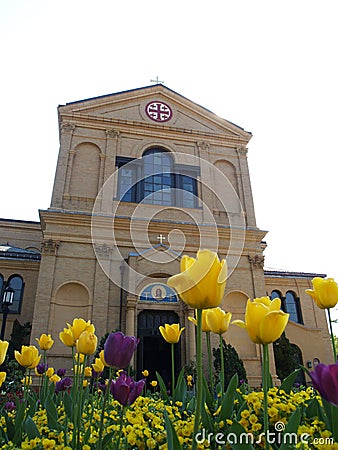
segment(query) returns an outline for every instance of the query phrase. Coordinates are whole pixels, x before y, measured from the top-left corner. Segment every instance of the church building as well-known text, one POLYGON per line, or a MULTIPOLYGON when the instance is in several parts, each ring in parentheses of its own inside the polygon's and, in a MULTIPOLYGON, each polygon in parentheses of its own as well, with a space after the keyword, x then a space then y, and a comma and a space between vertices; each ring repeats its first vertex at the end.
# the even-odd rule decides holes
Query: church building
MULTIPOLYGON (((120 330, 126 334, 139 337, 140 341, 133 364, 138 374, 146 368, 155 379, 155 369, 163 374, 170 373, 169 347, 160 335, 158 327, 166 323, 178 323, 185 328, 175 354, 177 368, 189 363, 195 359, 195 329, 188 316, 194 316, 194 311, 179 300, 177 294, 165 284, 168 277, 179 272, 179 264, 183 253, 194 257, 199 248, 209 248, 227 260, 229 271, 222 309, 233 312, 233 319, 243 319, 247 298, 280 296, 284 310, 291 315, 285 334, 298 351, 299 361, 310 369, 315 360, 331 364, 330 339, 325 312, 317 308, 304 290, 311 287, 311 279, 319 274, 264 270, 265 231, 257 227, 247 159, 251 133, 188 99, 161 84, 69 103, 58 107, 60 147, 50 208, 40 211, 40 222, 0 219, 0 292, 10 285, 15 290, 14 301, 7 319, 6 338, 10 339, 14 321, 32 323, 31 344, 43 333, 50 333, 55 342, 49 353, 55 367, 70 367, 71 351, 59 341, 59 332, 76 317, 93 321, 99 338, 108 332, 120 330)), ((237 351, 245 366, 250 384, 254 386, 261 383, 261 356, 259 346, 250 341, 244 330, 231 325, 224 337, 237 351)), ((218 347, 218 336, 214 336, 213 346, 218 347)), ((276 373, 271 353, 272 374, 276 373)))

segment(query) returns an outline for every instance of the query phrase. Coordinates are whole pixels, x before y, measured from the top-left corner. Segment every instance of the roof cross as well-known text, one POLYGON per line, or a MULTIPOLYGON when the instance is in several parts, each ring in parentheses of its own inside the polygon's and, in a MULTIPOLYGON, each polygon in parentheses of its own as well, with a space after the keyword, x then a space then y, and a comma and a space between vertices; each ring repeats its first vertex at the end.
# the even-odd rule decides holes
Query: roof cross
POLYGON ((162 84, 164 83, 164 81, 160 81, 158 76, 156 76, 156 79, 151 79, 150 81, 151 83, 162 84))
POLYGON ((160 244, 163 244, 163 240, 166 240, 166 237, 161 234, 156 238, 160 241, 160 244))

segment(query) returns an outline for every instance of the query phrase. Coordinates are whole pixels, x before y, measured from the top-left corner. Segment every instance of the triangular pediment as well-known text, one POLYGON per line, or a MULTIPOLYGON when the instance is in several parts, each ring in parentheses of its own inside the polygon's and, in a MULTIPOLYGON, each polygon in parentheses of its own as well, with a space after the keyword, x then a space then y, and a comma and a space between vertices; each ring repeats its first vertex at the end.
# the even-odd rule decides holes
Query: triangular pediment
POLYGON ((101 120, 107 122, 126 122, 148 126, 157 126, 187 130, 194 132, 228 135, 247 141, 251 138, 251 134, 240 127, 220 117, 203 107, 162 85, 156 85, 122 92, 84 100, 70 103, 59 107, 60 116, 67 115, 76 118, 85 117, 97 121, 101 120))

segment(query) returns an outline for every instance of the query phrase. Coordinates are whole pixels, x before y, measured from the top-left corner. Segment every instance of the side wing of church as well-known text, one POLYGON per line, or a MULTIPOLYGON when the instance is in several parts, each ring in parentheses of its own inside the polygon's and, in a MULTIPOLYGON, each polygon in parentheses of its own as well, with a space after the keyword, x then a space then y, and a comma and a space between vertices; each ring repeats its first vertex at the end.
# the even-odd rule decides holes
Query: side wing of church
MULTIPOLYGON (((140 337, 140 342, 134 364, 136 370, 160 371, 165 379, 168 369, 169 351, 158 330, 159 325, 178 322, 186 328, 176 352, 177 367, 190 363, 195 357, 195 326, 187 319, 195 313, 183 304, 165 282, 168 277, 178 272, 182 254, 194 256, 199 248, 210 248, 228 261, 230 271, 222 308, 232 312, 235 319, 243 318, 247 299, 268 295, 282 298, 283 307, 291 316, 285 334, 299 350, 300 362, 311 365, 314 359, 330 363, 329 333, 324 312, 315 307, 312 300, 305 292, 315 274, 264 271, 265 231, 257 228, 247 158, 247 147, 251 134, 162 85, 161 84, 66 104, 59 107, 60 148, 50 209, 40 211, 40 223, 0 219, 0 289, 12 281, 16 291, 16 310, 9 315, 6 334, 9 339, 14 320, 32 323, 31 340, 43 333, 51 333, 55 341, 50 353, 56 367, 70 365, 70 352, 58 339, 59 332, 76 317, 93 321, 99 338, 108 332, 119 330, 140 337)), ((250 384, 255 385, 261 381, 261 358, 259 346, 251 342, 244 331, 232 325, 225 336, 226 341, 233 345, 244 362, 250 384)), ((212 346, 217 347, 216 336, 212 346)))

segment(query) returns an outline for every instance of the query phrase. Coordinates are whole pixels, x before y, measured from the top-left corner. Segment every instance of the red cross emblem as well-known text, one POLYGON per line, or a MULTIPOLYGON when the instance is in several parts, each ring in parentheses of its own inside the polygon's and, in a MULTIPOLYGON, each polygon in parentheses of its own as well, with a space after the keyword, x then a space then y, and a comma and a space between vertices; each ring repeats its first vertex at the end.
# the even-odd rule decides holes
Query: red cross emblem
POLYGON ((153 101, 153 102, 148 103, 145 110, 148 117, 152 120, 158 122, 165 122, 170 120, 172 116, 172 111, 170 107, 166 104, 162 102, 157 101, 153 101))

